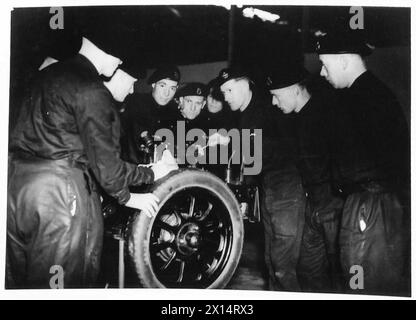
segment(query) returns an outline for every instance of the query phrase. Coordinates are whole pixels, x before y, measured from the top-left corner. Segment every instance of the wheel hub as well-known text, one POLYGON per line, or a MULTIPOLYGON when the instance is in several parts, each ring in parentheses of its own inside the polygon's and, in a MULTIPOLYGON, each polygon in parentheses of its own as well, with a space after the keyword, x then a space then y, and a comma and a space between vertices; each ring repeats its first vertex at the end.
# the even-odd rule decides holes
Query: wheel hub
POLYGON ((192 222, 188 222, 183 225, 180 229, 176 237, 178 249, 181 254, 188 256, 198 251, 201 240, 200 231, 200 227, 196 223, 192 222))

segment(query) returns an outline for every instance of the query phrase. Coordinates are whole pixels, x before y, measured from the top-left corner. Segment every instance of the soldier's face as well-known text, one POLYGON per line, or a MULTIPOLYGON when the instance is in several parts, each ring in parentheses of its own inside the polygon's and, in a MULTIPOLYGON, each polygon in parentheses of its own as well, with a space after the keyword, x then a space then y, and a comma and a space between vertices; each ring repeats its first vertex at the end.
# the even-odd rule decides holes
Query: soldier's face
POLYGON ((334 88, 338 89, 345 88, 347 85, 345 78, 345 69, 343 68, 343 64, 340 58, 340 55, 334 54, 320 54, 319 58, 322 64, 320 75, 326 79, 334 88))
POLYGON ((152 84, 153 89, 152 94, 153 97, 159 106, 164 106, 170 102, 173 98, 176 92, 178 84, 177 82, 169 79, 162 79, 157 82, 152 84))
POLYGON ((287 114, 292 112, 295 111, 297 105, 296 102, 296 95, 295 88, 294 86, 290 86, 285 88, 270 90, 270 94, 272 95, 272 103, 273 105, 278 107, 283 113, 287 114))
POLYGON ((115 100, 119 102, 123 102, 127 96, 129 94, 133 93, 134 89, 134 82, 138 80, 136 79, 120 69, 118 69, 114 74, 110 81, 110 84, 112 81, 113 91, 113 96, 115 100))
POLYGON ((205 98, 201 96, 186 96, 184 97, 180 97, 179 102, 180 100, 180 109, 183 117, 187 119, 192 120, 196 118, 200 113, 205 104, 205 98))
POLYGON ((249 90, 249 82, 245 79, 233 79, 224 83, 220 88, 224 96, 225 101, 229 104, 231 109, 234 111, 239 110, 245 104, 248 94, 249 90))
POLYGON ((208 95, 207 100, 207 108, 210 113, 216 113, 222 110, 223 106, 222 101, 217 100, 215 99, 210 95, 208 95))

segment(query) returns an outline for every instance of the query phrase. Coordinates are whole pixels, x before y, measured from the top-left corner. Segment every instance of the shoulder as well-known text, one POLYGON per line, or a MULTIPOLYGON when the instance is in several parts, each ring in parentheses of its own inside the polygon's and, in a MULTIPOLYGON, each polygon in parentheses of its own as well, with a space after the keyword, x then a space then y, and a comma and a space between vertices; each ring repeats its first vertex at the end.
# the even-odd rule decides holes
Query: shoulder
POLYGON ((151 101, 151 96, 150 94, 138 93, 133 93, 126 98, 126 102, 128 105, 132 105, 141 104, 146 105, 150 103, 151 101))
POLYGON ((74 58, 53 64, 40 72, 39 75, 42 85, 45 90, 52 90, 56 93, 67 94, 83 94, 98 90, 103 92, 107 91, 99 77, 99 76, 92 64, 78 56, 74 57, 74 58))
POLYGON ((355 83, 351 87, 355 93, 368 96, 370 95, 375 98, 387 99, 385 98, 395 99, 395 96, 391 89, 383 82, 370 71, 367 71, 360 76, 360 77, 356 79, 355 83))
POLYGON ((151 99, 152 99, 150 94, 135 93, 133 94, 128 96, 126 99, 125 103, 126 107, 124 113, 125 116, 130 117, 135 117, 139 114, 143 114, 147 112, 150 107, 151 103, 151 99))

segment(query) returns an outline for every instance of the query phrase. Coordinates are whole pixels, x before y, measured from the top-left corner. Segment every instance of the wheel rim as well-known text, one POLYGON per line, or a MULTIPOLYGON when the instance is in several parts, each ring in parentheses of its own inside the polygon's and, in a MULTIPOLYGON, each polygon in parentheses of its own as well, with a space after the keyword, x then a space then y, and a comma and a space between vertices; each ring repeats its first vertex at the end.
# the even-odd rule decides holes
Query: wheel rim
POLYGON ((233 238, 231 218, 227 208, 217 195, 208 190, 196 187, 181 190, 176 193, 161 207, 152 227, 150 239, 150 255, 153 272, 161 283, 166 287, 179 288, 205 288, 210 286, 220 275, 229 262, 233 238))

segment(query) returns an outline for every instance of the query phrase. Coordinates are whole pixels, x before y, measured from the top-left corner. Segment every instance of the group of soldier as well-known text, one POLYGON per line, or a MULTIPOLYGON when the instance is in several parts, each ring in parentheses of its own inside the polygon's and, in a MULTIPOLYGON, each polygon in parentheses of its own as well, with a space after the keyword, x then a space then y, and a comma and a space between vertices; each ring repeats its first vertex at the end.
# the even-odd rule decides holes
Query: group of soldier
MULTIPOLYGON (((93 285, 99 271, 103 226, 97 185, 122 205, 138 209, 152 217, 158 212, 158 199, 151 193, 140 194, 129 191, 129 186, 150 184, 178 168, 168 150, 161 159, 150 166, 140 166, 146 161, 141 146, 146 135, 154 136, 158 129, 174 128, 178 121, 184 121, 186 129, 199 128, 206 132, 206 143, 211 149, 217 145, 232 146, 231 137, 220 133, 209 134, 209 129, 262 130, 262 140, 253 139, 252 143, 261 143, 262 162, 259 174, 246 176, 247 183, 260 185, 261 212, 265 241, 264 256, 271 290, 405 295, 409 293, 410 269, 410 143, 406 120, 394 94, 367 69, 364 58, 373 51, 353 31, 343 34, 329 33, 318 41, 316 50, 322 65, 320 73, 324 80, 312 75, 298 61, 265 70, 266 76, 263 85, 254 82, 243 66, 234 65, 224 69, 207 85, 195 82, 181 85, 179 68, 170 65, 158 67, 148 80, 152 88, 148 94, 134 93, 134 85, 139 77, 105 41, 102 35, 84 33, 80 51, 75 57, 49 65, 42 70, 24 102, 18 123, 11 135, 10 146, 8 196, 7 287, 49 287, 50 265, 60 265, 65 269, 65 287, 84 287, 93 285), (363 270, 363 285, 354 286, 352 270, 363 270), (123 103, 123 113, 115 107, 115 101, 123 103), (98 75, 103 75, 111 80, 104 81, 98 75)), ((196 151, 200 154, 205 151, 200 146, 196 151)), ((217 174, 224 172, 221 166, 217 174)))

